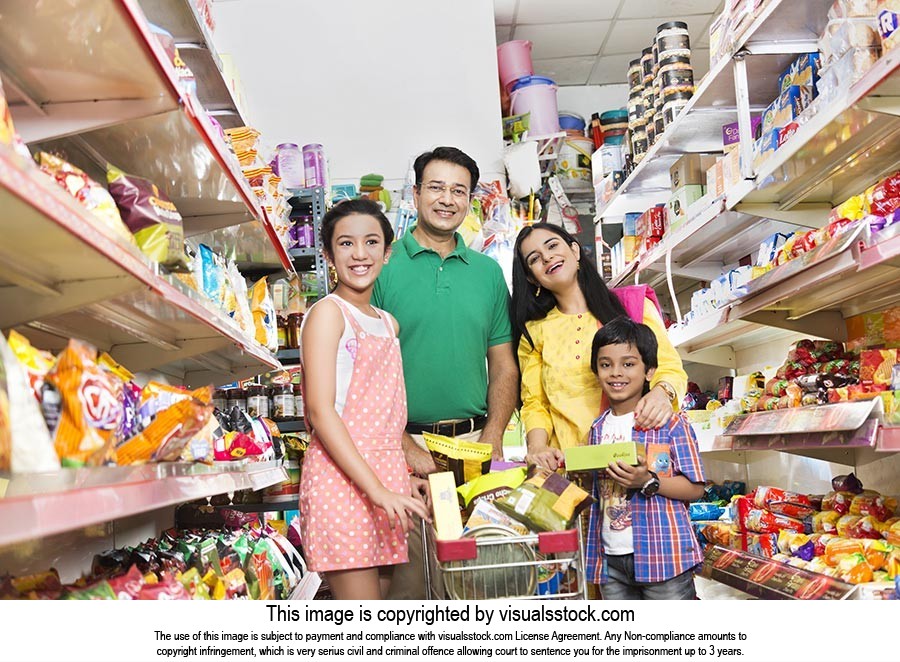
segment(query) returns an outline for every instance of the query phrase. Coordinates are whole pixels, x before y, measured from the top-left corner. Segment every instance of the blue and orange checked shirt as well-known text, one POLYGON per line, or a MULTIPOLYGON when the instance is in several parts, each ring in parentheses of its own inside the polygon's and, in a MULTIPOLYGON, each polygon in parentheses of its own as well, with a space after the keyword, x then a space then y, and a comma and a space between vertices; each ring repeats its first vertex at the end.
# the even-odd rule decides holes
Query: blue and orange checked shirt
MULTIPOLYGON (((648 498, 637 492, 631 500, 635 580, 642 583, 656 583, 668 580, 699 565, 703 560, 702 549, 692 529, 687 506, 684 502, 673 500, 658 494, 648 498)), ((680 415, 675 415, 667 427, 645 431, 633 430, 632 439, 635 443, 643 443, 649 459, 651 446, 657 455, 661 447, 669 446, 670 471, 658 472, 662 475, 683 475, 693 482, 705 483, 703 465, 690 424, 680 415)), ((591 507, 586 548, 586 570, 588 582, 603 584, 607 582, 607 571, 601 537, 603 510, 599 490, 599 479, 595 473, 593 484, 593 495, 596 501, 591 507)), ((610 409, 593 422, 588 444, 595 445, 600 443, 603 423, 610 409)))

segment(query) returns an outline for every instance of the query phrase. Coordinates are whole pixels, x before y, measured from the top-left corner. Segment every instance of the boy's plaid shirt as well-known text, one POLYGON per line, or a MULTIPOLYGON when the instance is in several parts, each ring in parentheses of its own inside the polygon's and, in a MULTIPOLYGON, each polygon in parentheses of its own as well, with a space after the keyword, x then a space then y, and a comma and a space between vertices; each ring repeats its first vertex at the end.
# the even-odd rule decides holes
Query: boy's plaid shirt
MULTIPOLYGON (((658 583, 672 578, 699 565, 703 559, 702 549, 691 527, 687 505, 660 495, 645 497, 638 492, 631 500, 635 580, 644 583, 658 583)), ((679 414, 673 417, 669 425, 657 430, 633 431, 632 441, 644 444, 646 451, 648 444, 668 444, 670 448, 672 475, 680 474, 697 483, 705 482, 703 467, 692 429, 686 419, 679 414)), ((601 537, 603 515, 598 483, 599 479, 595 472, 592 492, 596 502, 591 506, 586 547, 586 570, 588 581, 601 584, 607 582, 607 571, 604 559, 601 537)), ((609 409, 593 423, 589 437, 589 445, 600 444, 603 424, 609 409)))

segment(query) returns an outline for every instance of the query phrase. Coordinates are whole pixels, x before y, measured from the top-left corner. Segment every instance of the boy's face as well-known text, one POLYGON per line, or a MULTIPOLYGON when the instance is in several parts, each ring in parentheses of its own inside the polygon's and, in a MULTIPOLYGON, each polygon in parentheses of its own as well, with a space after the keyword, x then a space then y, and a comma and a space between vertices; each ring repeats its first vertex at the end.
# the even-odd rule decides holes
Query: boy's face
POLYGON ((622 413, 626 413, 632 409, 642 397, 644 384, 652 378, 655 369, 647 370, 637 348, 629 344, 613 344, 600 347, 597 358, 597 374, 601 387, 614 409, 620 409, 622 413))

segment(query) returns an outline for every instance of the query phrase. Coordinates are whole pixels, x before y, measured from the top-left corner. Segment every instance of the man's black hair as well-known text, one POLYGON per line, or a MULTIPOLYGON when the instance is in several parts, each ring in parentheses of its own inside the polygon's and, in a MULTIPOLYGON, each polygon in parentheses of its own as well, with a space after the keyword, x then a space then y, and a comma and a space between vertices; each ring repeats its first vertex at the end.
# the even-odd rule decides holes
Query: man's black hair
POLYGON ((480 175, 479 169, 474 159, 457 148, 448 146, 440 146, 431 151, 420 154, 413 164, 417 188, 421 187, 425 168, 432 161, 443 161, 464 167, 470 174, 470 192, 474 190, 478 183, 480 175))
POLYGON ((635 322, 630 317, 621 316, 604 325, 596 332, 593 338, 591 356, 591 370, 597 375, 597 359, 601 348, 609 345, 626 344, 637 348, 647 371, 658 367, 657 353, 658 349, 658 342, 653 332, 647 325, 635 322))

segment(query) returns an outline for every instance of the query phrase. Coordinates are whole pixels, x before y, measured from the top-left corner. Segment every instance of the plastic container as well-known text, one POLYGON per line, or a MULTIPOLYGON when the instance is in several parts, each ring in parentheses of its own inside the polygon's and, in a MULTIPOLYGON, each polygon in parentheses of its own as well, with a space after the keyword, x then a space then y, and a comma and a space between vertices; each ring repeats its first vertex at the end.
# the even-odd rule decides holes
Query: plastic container
POLYGON ((663 59, 660 63, 660 81, 663 98, 667 93, 680 92, 693 92, 694 88, 694 84, 693 71, 689 57, 679 56, 674 56, 663 59))
POLYGON ((272 397, 272 418, 278 420, 288 420, 296 418, 293 388, 291 384, 285 384, 272 387, 270 392, 272 397))
POLYGON ((501 44, 497 48, 499 75, 501 83, 508 92, 512 90, 515 83, 522 78, 532 77, 534 73, 531 54, 532 48, 532 42, 527 40, 513 40, 501 44))
POLYGON ((243 411, 247 411, 247 396, 245 390, 238 388, 234 388, 226 390, 226 410, 230 411, 233 407, 237 406, 243 411))
POLYGON ((677 56, 690 57, 691 52, 690 45, 690 38, 687 23, 679 21, 675 21, 662 24, 657 29, 656 42, 660 61, 673 56, 677 56))
POLYGON ((630 89, 633 91, 638 88, 642 87, 643 83, 643 74, 641 60, 642 59, 638 58, 629 62, 628 77, 630 89))
POLYGON ((556 165, 556 172, 561 181, 576 185, 582 185, 591 186, 591 157, 593 150, 593 143, 591 139, 580 137, 567 137, 560 147, 556 165))
POLYGON ((652 84, 653 78, 654 56, 652 46, 641 50, 641 63, 643 80, 642 81, 645 87, 652 84))
POLYGON ((628 114, 627 109, 618 109, 616 110, 606 111, 600 114, 600 122, 604 133, 610 130, 614 130, 622 128, 627 128, 628 114))
POLYGON ((681 93, 674 94, 666 98, 663 108, 663 117, 664 125, 667 126, 672 123, 683 109, 689 102, 692 95, 681 93))
POLYGON ((514 115, 530 113, 530 123, 529 134, 533 136, 543 136, 556 133, 560 131, 557 101, 557 86, 554 81, 548 78, 534 76, 516 81, 511 93, 511 108, 514 115))
POLYGON ((264 386, 260 385, 252 385, 247 388, 247 412, 252 417, 269 417, 269 399, 264 386))
POLYGON ((302 150, 303 168, 306 188, 325 187, 325 174, 326 170, 324 150, 322 144, 306 144, 302 150))
POLYGON ((276 159, 278 174, 285 188, 303 188, 305 184, 303 161, 303 157, 300 149, 297 144, 291 143, 281 143, 276 148, 276 159))
POLYGON ((586 121, 582 116, 568 111, 560 111, 558 115, 559 125, 562 130, 575 130, 583 133, 586 127, 586 121))

